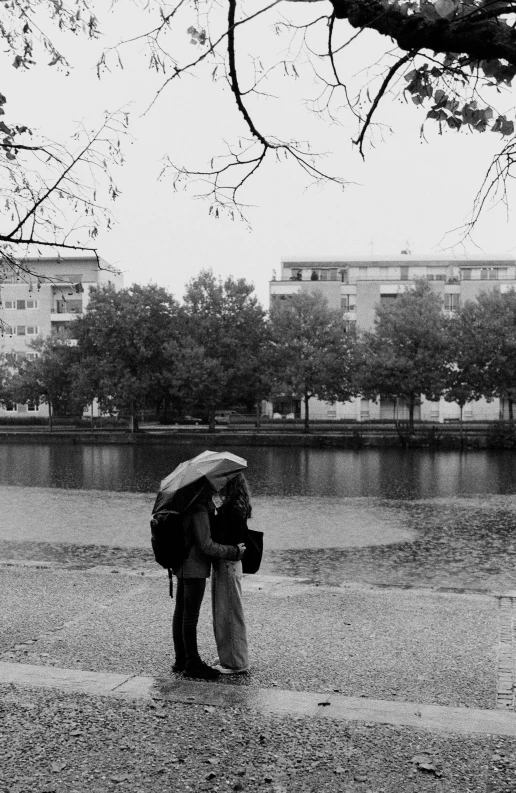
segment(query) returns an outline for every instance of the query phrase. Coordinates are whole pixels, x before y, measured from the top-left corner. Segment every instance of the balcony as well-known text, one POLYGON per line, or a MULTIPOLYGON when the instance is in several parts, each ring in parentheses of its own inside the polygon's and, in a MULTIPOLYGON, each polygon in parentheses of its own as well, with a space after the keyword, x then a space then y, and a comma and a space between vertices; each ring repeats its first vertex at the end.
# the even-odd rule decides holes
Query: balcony
POLYGON ((61 312, 59 313, 52 310, 50 318, 51 323, 61 323, 70 322, 75 320, 82 315, 82 313, 74 312, 61 312))
POLYGON ((66 313, 81 314, 83 310, 83 303, 81 299, 72 299, 70 300, 57 300, 54 307, 53 312, 60 314, 61 313, 66 313))

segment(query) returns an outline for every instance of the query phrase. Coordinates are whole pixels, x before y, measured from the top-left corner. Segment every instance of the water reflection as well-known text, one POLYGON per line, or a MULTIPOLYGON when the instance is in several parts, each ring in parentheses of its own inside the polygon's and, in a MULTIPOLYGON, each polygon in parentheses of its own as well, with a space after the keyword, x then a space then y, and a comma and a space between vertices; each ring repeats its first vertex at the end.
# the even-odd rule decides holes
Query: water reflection
MULTIPOLYGON (((235 453, 245 457, 249 464, 248 475, 254 494, 267 496, 379 497, 389 499, 411 499, 470 494, 499 494, 516 492, 516 470, 514 453, 510 451, 459 452, 455 451, 431 452, 423 450, 404 451, 396 449, 336 450, 293 448, 250 448, 242 446, 231 448, 235 453)), ((140 492, 155 492, 159 483, 179 462, 204 450, 201 446, 186 443, 176 446, 91 445, 85 446, 32 444, 0 445, 0 484, 28 486, 140 492)))
MULTIPOLYGON (((232 451, 247 458, 255 508, 254 526, 265 531, 266 549, 262 571, 285 575, 294 575, 325 583, 340 584, 346 581, 504 591, 515 588, 516 550, 516 470, 514 452, 436 452, 381 449, 355 451, 314 449, 232 447, 232 451)), ((179 462, 204 450, 199 445, 163 446, 83 446, 26 444, 0 446, 0 501, 2 508, 0 555, 4 558, 54 559, 83 564, 153 564, 149 546, 149 514, 159 483, 179 462)))

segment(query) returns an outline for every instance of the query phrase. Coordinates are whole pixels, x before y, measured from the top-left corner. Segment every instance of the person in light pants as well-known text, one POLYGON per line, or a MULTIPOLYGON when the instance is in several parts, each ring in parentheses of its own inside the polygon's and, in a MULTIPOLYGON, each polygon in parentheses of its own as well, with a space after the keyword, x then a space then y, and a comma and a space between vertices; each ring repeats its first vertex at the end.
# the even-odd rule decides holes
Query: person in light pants
MULTIPOLYGON (((211 585, 213 624, 218 657, 213 668, 223 674, 241 674, 248 671, 249 664, 246 626, 242 598, 242 562, 225 559, 212 559, 212 581, 211 585)), ((216 515, 211 516, 210 521, 213 540, 222 544, 238 546, 243 543, 248 520, 252 513, 249 489, 244 475, 240 473, 229 480, 221 494, 223 502, 216 515)))

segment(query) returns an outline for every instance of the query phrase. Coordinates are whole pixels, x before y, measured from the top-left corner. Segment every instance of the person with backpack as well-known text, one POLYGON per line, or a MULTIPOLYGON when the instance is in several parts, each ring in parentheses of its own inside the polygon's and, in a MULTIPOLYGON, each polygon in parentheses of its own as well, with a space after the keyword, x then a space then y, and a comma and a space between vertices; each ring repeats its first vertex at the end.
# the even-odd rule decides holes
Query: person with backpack
POLYGON ((197 644, 197 626, 201 607, 205 592, 206 580, 210 575, 210 568, 213 560, 231 560, 236 562, 242 558, 245 552, 244 543, 220 544, 212 539, 210 528, 210 515, 216 511, 212 500, 213 490, 206 487, 182 516, 188 554, 180 565, 173 568, 173 572, 177 579, 176 601, 173 619, 173 639, 175 654, 175 662, 172 668, 174 672, 183 672, 184 676, 197 679, 211 680, 219 676, 220 672, 203 662, 200 657, 197 644))
MULTIPOLYGON (((211 585, 212 607, 214 633, 219 657, 213 666, 221 674, 241 674, 248 671, 248 651, 246 629, 242 598, 242 561, 219 558, 213 559, 211 585)), ((234 478, 230 478, 220 494, 223 502, 216 515, 212 515, 210 520, 213 538, 219 543, 239 546, 244 543, 247 530, 247 522, 252 513, 249 488, 245 476, 239 472, 234 478)))

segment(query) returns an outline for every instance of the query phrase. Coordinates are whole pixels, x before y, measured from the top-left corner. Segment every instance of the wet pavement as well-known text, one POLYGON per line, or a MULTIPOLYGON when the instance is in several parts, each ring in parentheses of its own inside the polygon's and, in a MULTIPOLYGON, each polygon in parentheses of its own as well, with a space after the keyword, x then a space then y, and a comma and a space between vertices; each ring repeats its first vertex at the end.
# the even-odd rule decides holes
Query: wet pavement
MULTIPOLYGON (((334 528, 326 531, 323 523, 310 532, 309 547, 303 547, 303 533, 282 535, 283 525, 273 505, 263 506, 270 521, 256 521, 255 527, 267 528, 262 572, 302 578, 312 582, 337 586, 349 582, 389 586, 426 587, 456 591, 502 592, 516 588, 516 496, 502 495, 450 499, 400 500, 350 499, 344 516, 339 499, 326 505, 326 513, 334 528), (361 545, 356 545, 356 533, 347 548, 348 526, 355 514, 360 525, 361 545), (375 543, 367 542, 367 520, 372 521, 381 514, 381 528, 376 527, 375 543), (411 538, 400 542, 393 541, 394 523, 402 536, 411 538), (313 547, 318 531, 322 547, 313 547), (342 519, 340 535, 336 536, 336 524, 342 519), (378 542, 383 530, 384 543, 378 542), (330 545, 337 538, 339 546, 330 545)), ((81 535, 80 528, 63 523, 60 542, 0 539, 0 558, 48 561, 79 568, 101 565, 156 569, 147 535, 147 515, 143 513, 137 525, 137 546, 109 542, 109 525, 101 542, 90 543, 87 526, 83 531, 84 543, 66 541, 67 534, 81 535)), ((291 523, 307 521, 307 510, 298 504, 297 511, 291 511, 291 523)), ((110 520, 116 520, 117 510, 115 501, 110 520)), ((124 501, 124 511, 118 514, 121 520, 128 505, 124 501)), ((14 532, 10 530, 2 533, 12 536, 14 532)))

